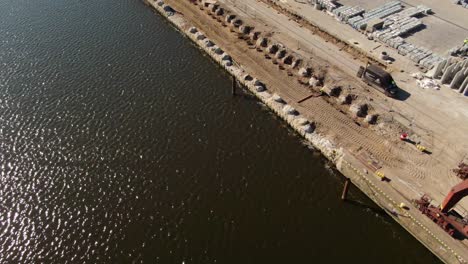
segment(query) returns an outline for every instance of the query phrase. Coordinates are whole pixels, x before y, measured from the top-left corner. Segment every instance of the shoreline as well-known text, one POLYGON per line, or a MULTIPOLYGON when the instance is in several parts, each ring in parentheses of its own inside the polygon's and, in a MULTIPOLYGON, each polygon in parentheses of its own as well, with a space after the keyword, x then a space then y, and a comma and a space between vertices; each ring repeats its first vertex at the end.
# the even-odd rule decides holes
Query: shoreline
POLYGON ((315 120, 308 120, 278 95, 269 91, 267 86, 260 80, 256 79, 254 74, 243 69, 242 65, 232 59, 224 49, 208 38, 202 30, 195 27, 180 13, 172 12, 170 7, 160 0, 143 0, 147 4, 168 20, 182 33, 204 51, 230 74, 276 114, 289 124, 294 130, 309 142, 331 162, 335 165, 337 170, 346 177, 357 187, 379 206, 438 257, 443 261, 449 263, 465 263, 464 258, 444 241, 444 237, 440 235, 440 230, 432 230, 427 227, 430 220, 416 210, 407 211, 399 206, 402 201, 409 205, 407 200, 396 190, 383 189, 384 183, 377 176, 367 172, 365 165, 360 161, 348 150, 338 148, 336 143, 315 131, 315 120))

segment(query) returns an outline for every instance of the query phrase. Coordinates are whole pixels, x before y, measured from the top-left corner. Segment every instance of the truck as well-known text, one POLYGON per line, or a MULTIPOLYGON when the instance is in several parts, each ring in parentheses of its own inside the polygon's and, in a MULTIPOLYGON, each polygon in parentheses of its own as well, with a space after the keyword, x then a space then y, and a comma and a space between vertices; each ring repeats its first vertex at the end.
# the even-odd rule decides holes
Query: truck
POLYGON ((396 98, 398 91, 398 87, 392 77, 389 73, 378 66, 373 64, 369 64, 365 67, 361 66, 357 74, 357 76, 363 80, 367 84, 373 87, 382 92, 386 95, 392 98, 396 98))

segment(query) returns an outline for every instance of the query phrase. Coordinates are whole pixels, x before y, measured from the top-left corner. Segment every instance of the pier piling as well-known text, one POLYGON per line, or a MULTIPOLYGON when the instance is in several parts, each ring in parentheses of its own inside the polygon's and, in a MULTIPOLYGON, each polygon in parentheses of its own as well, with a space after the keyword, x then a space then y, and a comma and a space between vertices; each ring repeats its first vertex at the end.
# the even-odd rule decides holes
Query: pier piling
POLYGON ((233 75, 232 77, 232 95, 235 96, 236 94, 236 86, 237 86, 236 82, 237 82, 235 77, 233 75))
POLYGON ((347 192, 348 194, 349 187, 351 180, 348 178, 346 178, 344 187, 341 198, 344 202, 345 201, 347 197, 347 192))

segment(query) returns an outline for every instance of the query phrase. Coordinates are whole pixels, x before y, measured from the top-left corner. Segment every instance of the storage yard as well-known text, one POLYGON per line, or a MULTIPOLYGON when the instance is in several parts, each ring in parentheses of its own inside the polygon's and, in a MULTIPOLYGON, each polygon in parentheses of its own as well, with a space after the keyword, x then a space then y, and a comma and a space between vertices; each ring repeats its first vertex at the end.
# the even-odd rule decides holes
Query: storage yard
MULTIPOLYGON (((261 0, 221 0, 217 1, 179 0, 151 1, 147 1, 167 17, 242 83, 281 116, 318 149, 351 181, 388 212, 398 222, 445 262, 456 263, 468 261, 468 241, 464 238, 453 238, 454 229, 430 218, 444 200, 452 187, 460 183, 462 179, 453 171, 460 163, 468 161, 468 63, 464 41, 468 36, 468 10, 450 1, 361 1, 355 0, 306 2, 261 0), (370 86, 366 76, 367 62, 379 65, 383 70, 376 73, 383 79, 388 78, 398 86, 397 98, 389 98, 387 91, 370 86), (426 46, 421 45, 429 35, 432 39, 426 46), (433 31, 445 29, 448 36, 433 31), (385 77, 385 72, 389 72, 392 77, 385 77), (362 79, 356 76, 361 71, 362 79)), ((463 217, 468 208, 468 199, 448 203, 463 217)))

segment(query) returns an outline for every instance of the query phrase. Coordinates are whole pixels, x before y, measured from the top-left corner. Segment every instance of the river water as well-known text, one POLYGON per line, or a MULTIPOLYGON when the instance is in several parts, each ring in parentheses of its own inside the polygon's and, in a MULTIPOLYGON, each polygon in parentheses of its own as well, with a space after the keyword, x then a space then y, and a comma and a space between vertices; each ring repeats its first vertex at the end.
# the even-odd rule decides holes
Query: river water
POLYGON ((0 263, 351 263, 439 263, 436 258, 359 191, 351 188, 349 203, 339 201, 344 179, 329 168, 323 159, 263 106, 247 94, 231 97, 229 76, 165 21, 138 0, 101 1, 1 0, 0 8, 0 263))

